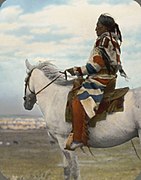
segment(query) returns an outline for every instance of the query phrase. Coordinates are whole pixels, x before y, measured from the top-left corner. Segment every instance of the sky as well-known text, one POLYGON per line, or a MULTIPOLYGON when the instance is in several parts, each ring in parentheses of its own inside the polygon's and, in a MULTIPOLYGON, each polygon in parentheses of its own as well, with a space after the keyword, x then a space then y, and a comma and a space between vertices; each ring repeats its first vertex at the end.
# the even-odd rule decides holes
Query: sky
POLYGON ((121 58, 123 66, 129 78, 127 82, 124 78, 118 77, 117 87, 123 87, 127 86, 131 88, 135 88, 141 86, 141 78, 140 74, 141 66, 141 37, 140 33, 141 29, 141 7, 134 0, 57 0, 6 0, 0 8, 0 77, 0 115, 21 114, 41 114, 37 106, 31 112, 24 110, 22 97, 24 92, 24 81, 26 74, 25 60, 28 59, 32 64, 36 64, 38 61, 51 60, 59 69, 64 70, 69 67, 85 65, 89 57, 90 52, 96 39, 95 27, 98 17, 103 13, 109 13, 119 25, 123 36, 123 42, 121 47, 122 51, 121 58))

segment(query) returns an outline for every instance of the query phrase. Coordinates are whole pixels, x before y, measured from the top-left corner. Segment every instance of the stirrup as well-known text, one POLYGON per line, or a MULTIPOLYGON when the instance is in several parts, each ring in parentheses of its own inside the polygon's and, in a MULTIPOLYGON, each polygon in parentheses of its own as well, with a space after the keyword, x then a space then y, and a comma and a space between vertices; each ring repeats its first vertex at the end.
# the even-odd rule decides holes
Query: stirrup
POLYGON ((64 149, 68 150, 72 150, 71 147, 71 145, 73 141, 73 135, 75 134, 71 133, 70 133, 67 139, 66 146, 64 149))

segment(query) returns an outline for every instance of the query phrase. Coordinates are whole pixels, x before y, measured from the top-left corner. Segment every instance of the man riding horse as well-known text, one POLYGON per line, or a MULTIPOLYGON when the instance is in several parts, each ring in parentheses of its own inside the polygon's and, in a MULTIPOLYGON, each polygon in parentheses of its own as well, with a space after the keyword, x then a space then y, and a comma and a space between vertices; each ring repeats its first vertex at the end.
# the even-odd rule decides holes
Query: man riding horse
POLYGON ((72 75, 80 76, 87 75, 87 78, 83 82, 80 87, 77 91, 76 95, 72 99, 71 105, 72 107, 72 132, 69 136, 68 141, 69 141, 71 135, 73 141, 68 143, 70 144, 65 147, 69 150, 74 150, 78 147, 85 145, 87 145, 88 137, 86 130, 87 123, 90 119, 94 117, 101 101, 103 97, 104 91, 107 86, 111 81, 116 82, 116 80, 118 69, 121 73, 125 73, 122 69, 120 58, 120 47, 122 40, 122 36, 118 25, 112 17, 106 14, 102 14, 98 19, 97 25, 95 30, 98 37, 91 52, 89 59, 85 66, 79 67, 74 67, 66 70, 72 75))

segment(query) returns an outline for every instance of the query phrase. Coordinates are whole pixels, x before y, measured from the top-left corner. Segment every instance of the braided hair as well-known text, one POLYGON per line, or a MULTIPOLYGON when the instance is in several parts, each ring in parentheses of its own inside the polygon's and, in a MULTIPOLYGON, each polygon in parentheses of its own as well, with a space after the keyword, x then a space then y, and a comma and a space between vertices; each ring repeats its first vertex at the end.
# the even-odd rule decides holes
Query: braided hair
POLYGON ((101 14, 99 18, 98 17, 98 22, 107 27, 108 30, 111 34, 112 32, 116 33, 121 43, 122 41, 122 37, 121 32, 118 25, 115 21, 114 18, 107 14, 101 14))
MULTIPOLYGON (((107 27, 109 34, 110 32, 111 41, 113 44, 114 47, 114 43, 113 42, 111 33, 113 32, 114 33, 118 36, 118 40, 119 39, 121 43, 120 44, 122 43, 122 35, 118 25, 115 21, 114 18, 107 14, 101 14, 99 18, 98 17, 98 22, 105 26, 106 27, 107 27)), ((121 62, 118 66, 118 69, 120 73, 120 75, 126 78, 128 78, 125 72, 122 67, 121 62)), ((120 51, 120 46, 119 49, 120 51)))

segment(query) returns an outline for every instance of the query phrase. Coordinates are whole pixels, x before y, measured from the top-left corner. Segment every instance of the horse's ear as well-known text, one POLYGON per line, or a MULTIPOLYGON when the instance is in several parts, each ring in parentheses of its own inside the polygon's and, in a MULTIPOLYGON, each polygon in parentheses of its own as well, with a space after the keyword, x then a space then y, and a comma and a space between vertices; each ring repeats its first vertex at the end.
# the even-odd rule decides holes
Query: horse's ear
POLYGON ((26 59, 25 63, 28 70, 32 70, 33 68, 33 66, 29 63, 30 62, 26 59))

